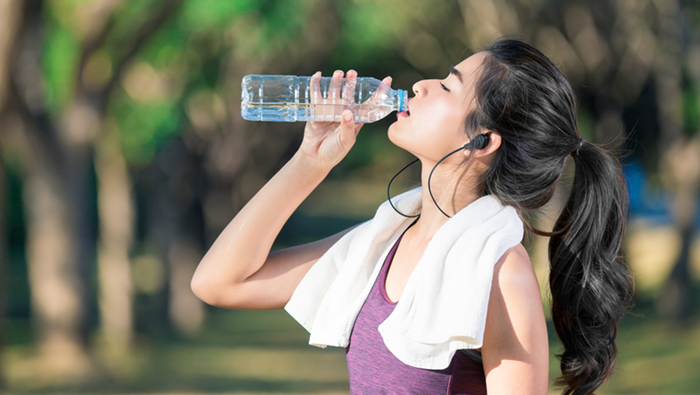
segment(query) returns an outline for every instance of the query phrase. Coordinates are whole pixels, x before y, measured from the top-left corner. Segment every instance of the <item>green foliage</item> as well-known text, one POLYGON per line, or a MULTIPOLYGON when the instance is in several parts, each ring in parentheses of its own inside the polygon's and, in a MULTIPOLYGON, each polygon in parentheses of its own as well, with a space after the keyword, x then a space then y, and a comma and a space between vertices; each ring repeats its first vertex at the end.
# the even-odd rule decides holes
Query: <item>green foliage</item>
POLYGON ((53 112, 61 111, 74 93, 74 89, 76 77, 80 46, 75 34, 67 28, 59 25, 55 19, 49 17, 45 29, 45 36, 42 66, 44 77, 45 98, 47 107, 53 112))
POLYGON ((579 133, 582 137, 590 142, 594 134, 595 123, 595 119, 591 113, 588 109, 584 107, 580 107, 578 110, 578 123, 579 133))
POLYGON ((251 0, 239 0, 235 1, 227 0, 191 0, 185 2, 178 18, 178 26, 183 30, 194 32, 200 32, 220 29, 224 29, 237 17, 245 13, 256 10, 263 4, 268 2, 258 2, 251 0))
MULTIPOLYGON (((190 94, 203 89, 215 89, 222 84, 223 66, 235 44, 244 41, 253 42, 254 51, 246 54, 251 57, 261 57, 279 52, 287 47, 291 40, 295 39, 307 21, 308 15, 315 3, 310 1, 286 1, 282 2, 262 1, 190 0, 184 2, 174 18, 153 35, 134 61, 147 63, 161 77, 180 87, 169 90, 168 95, 156 104, 138 101, 126 94, 112 95, 110 102, 110 112, 116 119, 123 136, 124 150, 129 161, 133 163, 147 163, 158 145, 171 136, 180 132, 181 124, 177 115, 183 113, 190 94), (224 42, 229 30, 242 19, 258 22, 243 25, 249 30, 236 32, 235 43, 224 42)), ((135 30, 134 23, 126 23, 123 19, 141 21, 150 9, 133 1, 121 8, 116 23, 116 31, 108 41, 110 53, 119 53, 118 43, 124 40, 121 36, 129 34, 135 30)))
POLYGON ((340 14, 342 19, 340 34, 340 46, 343 50, 336 53, 336 57, 339 62, 351 64, 355 67, 359 67, 372 60, 376 61, 377 56, 385 56, 387 51, 391 51, 393 47, 397 45, 396 39, 401 27, 397 17, 392 11, 392 2, 366 2, 361 5, 351 4, 344 8, 340 14))
POLYGON ((393 7, 393 2, 388 2, 365 2, 361 5, 354 4, 347 8, 344 19, 343 28, 343 37, 349 46, 349 50, 354 51, 358 53, 369 50, 373 50, 390 47, 395 42, 396 34, 402 26, 395 13, 393 7))
POLYGON ((697 133, 700 128, 700 93, 697 85, 688 81, 683 92, 683 102, 684 130, 687 135, 693 135, 697 133))
MULTIPOLYGON (((121 132, 123 148, 128 161, 137 164, 148 164, 159 146, 180 131, 180 112, 175 103, 168 100, 162 100, 152 103, 135 103, 127 98, 121 97, 120 100, 114 100, 121 105, 113 110, 121 132)), ((123 91, 120 96, 127 96, 123 91)))
POLYGON ((262 52, 274 50, 278 51, 284 49, 295 37, 302 30, 304 23, 315 23, 308 20, 309 12, 315 4, 311 1, 298 0, 296 1, 283 1, 275 3, 275 6, 268 9, 267 12, 263 13, 264 19, 262 39, 260 43, 262 52))
POLYGON ((121 2, 118 7, 111 16, 112 24, 107 39, 107 46, 117 47, 119 42, 123 42, 131 39, 139 26, 140 26, 158 10, 161 1, 139 1, 129 0, 131 1, 121 2))

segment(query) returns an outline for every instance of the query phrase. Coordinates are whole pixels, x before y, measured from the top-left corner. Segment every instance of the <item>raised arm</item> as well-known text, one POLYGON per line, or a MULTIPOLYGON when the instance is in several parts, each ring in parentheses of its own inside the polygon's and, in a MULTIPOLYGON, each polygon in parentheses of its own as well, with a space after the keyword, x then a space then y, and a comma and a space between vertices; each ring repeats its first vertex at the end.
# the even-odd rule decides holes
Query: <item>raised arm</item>
MULTIPOLYGON (((215 241, 198 266, 191 283, 192 290, 204 302, 219 307, 237 309, 269 309, 282 308, 287 302, 303 277, 309 269, 346 231, 319 241, 270 253, 273 242, 288 219, 301 203, 320 183, 334 166, 342 160, 353 145, 362 124, 354 124, 351 112, 345 111, 341 123, 323 122, 309 122, 306 126, 302 143, 297 153, 244 207, 233 219, 215 241)), ((336 70, 327 100, 337 101, 343 97, 352 97, 351 92, 340 92, 340 80, 344 73, 336 70)), ((349 70, 347 78, 356 78, 356 73, 349 70)), ((321 77, 319 72, 313 77, 321 77)))

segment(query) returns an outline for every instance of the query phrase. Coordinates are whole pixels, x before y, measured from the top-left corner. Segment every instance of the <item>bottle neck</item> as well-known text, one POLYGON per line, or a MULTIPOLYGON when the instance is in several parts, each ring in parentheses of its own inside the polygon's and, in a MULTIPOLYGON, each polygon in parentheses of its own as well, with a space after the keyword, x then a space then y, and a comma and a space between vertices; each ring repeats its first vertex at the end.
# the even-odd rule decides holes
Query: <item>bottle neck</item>
POLYGON ((408 104, 408 92, 402 89, 392 90, 393 96, 393 110, 400 112, 408 110, 407 102, 408 104))

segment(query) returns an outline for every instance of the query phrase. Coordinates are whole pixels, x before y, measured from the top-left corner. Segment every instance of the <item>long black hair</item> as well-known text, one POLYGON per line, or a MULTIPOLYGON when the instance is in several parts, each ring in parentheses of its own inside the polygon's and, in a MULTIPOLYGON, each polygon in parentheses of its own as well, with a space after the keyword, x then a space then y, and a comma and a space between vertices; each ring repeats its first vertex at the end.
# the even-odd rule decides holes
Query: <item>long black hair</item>
POLYGON ((552 321, 564 348, 559 355, 562 375, 557 381, 567 395, 590 394, 610 377, 614 369, 617 355, 616 338, 617 324, 629 307, 631 298, 632 276, 620 257, 626 225, 628 197, 619 161, 603 147, 583 140, 577 130, 577 101, 569 82, 546 56, 528 44, 513 39, 499 39, 487 49, 476 86, 476 109, 467 116, 466 132, 472 136, 481 131, 491 131, 501 135, 501 145, 489 167, 478 181, 480 195, 491 194, 505 204, 514 206, 521 212, 540 208, 553 196, 557 182, 563 174, 568 156, 572 155, 575 165, 575 174, 570 196, 551 233, 537 230, 526 223, 526 228, 536 234, 549 236, 550 285, 552 301, 552 321))

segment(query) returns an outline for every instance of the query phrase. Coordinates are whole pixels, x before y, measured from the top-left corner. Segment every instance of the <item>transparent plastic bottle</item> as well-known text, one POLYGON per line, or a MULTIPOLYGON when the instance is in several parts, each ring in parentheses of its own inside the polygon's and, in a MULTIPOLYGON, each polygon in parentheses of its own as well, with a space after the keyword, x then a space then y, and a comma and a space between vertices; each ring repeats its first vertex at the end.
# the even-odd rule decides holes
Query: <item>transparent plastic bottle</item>
POLYGON ((342 77, 340 86, 333 88, 331 84, 331 77, 305 77, 274 75, 247 75, 242 79, 241 112, 243 119, 254 121, 274 121, 287 122, 304 121, 339 122, 342 112, 347 109, 353 111, 355 123, 365 123, 374 122, 383 118, 393 111, 406 111, 408 96, 405 90, 394 90, 376 78, 366 77, 358 77, 353 81, 342 77), (336 94, 330 93, 330 89, 336 89, 336 94))

